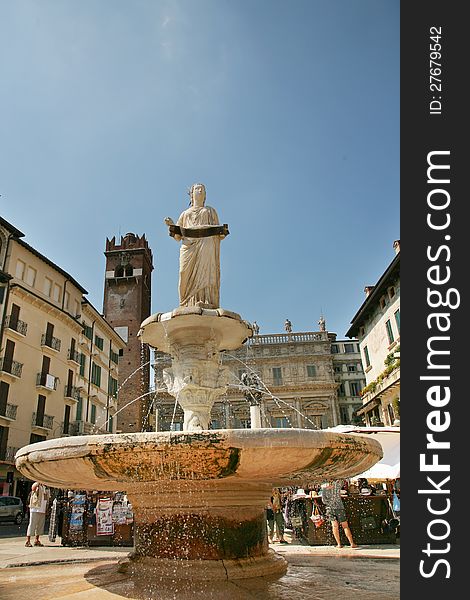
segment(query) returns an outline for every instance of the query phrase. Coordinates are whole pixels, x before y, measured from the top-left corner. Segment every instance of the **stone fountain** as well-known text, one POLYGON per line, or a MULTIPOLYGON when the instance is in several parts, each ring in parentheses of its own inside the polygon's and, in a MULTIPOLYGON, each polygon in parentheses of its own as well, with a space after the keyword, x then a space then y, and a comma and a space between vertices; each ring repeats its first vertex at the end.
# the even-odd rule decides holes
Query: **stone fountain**
POLYGON ((181 242, 179 291, 180 306, 171 312, 152 315, 141 324, 140 341, 172 356, 172 367, 163 374, 167 388, 184 410, 184 430, 180 432, 161 432, 97 435, 55 439, 26 446, 16 454, 16 466, 26 476, 57 488, 126 491, 135 514, 135 550, 120 566, 134 576, 150 571, 167 578, 210 579, 232 579, 283 574, 288 566, 284 558, 269 549, 264 508, 274 486, 300 485, 306 480, 347 478, 365 471, 383 457, 380 444, 365 437, 312 430, 288 429, 209 430, 211 406, 227 389, 228 371, 221 363, 221 351, 238 349, 253 333, 251 326, 238 315, 219 306, 220 272, 219 260, 220 242, 228 233, 228 226, 219 224, 215 209, 205 206, 205 187, 196 183, 191 190, 192 205, 180 217, 177 224, 167 217, 170 236, 181 242))

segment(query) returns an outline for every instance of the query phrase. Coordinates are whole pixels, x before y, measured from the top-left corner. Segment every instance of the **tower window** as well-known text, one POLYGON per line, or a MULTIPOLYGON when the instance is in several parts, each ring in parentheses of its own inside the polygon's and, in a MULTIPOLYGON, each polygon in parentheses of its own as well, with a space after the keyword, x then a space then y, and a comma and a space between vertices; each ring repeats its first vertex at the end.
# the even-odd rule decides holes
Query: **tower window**
POLYGON ((123 277, 124 275, 124 267, 121 265, 119 265, 115 270, 115 277, 123 277))
POLYGON ((133 267, 131 265, 127 265, 125 269, 125 275, 128 277, 133 275, 133 267))

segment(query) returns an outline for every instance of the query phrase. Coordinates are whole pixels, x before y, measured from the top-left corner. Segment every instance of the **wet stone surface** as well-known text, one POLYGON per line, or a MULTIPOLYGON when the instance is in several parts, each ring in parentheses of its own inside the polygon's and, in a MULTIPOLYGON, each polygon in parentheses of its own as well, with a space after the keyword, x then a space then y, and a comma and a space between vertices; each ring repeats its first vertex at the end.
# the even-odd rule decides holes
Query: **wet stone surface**
POLYGON ((157 571, 152 578, 148 572, 143 580, 133 580, 117 571, 116 563, 50 565, 5 569, 0 572, 0 597, 4 600, 16 600, 30 595, 33 588, 35 600, 53 600, 66 597, 70 600, 86 600, 120 598, 140 600, 219 600, 319 600, 326 600, 338 598, 359 597, 363 600, 395 600, 400 597, 399 584, 399 559, 375 559, 344 557, 293 556, 289 558, 288 573, 280 578, 260 578, 214 583, 206 581, 193 582, 185 580, 160 580, 157 571))

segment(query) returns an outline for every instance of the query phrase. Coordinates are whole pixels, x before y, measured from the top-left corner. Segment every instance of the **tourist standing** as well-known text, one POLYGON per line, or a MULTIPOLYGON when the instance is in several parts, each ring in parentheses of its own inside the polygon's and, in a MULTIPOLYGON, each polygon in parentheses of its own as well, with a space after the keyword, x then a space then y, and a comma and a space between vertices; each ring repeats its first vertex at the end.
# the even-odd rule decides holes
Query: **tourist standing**
POLYGON ((351 548, 358 548, 353 539, 352 533, 347 520, 344 505, 341 496, 341 491, 343 484, 342 480, 324 482, 321 486, 321 495, 323 504, 326 506, 326 514, 331 524, 333 534, 337 544, 337 548, 341 548, 344 546, 341 543, 339 525, 340 523, 350 544, 351 548))
POLYGON ((283 512, 282 502, 281 495, 279 489, 275 488, 273 491, 273 495, 271 499, 274 515, 274 520, 278 541, 283 544, 287 544, 288 543, 284 538, 285 522, 283 512))
POLYGON ((25 546, 28 547, 32 547, 31 540, 31 536, 35 536, 34 546, 43 546, 39 538, 44 532, 45 519, 47 507, 50 496, 50 491, 42 484, 37 481, 33 483, 28 503, 30 515, 25 546))

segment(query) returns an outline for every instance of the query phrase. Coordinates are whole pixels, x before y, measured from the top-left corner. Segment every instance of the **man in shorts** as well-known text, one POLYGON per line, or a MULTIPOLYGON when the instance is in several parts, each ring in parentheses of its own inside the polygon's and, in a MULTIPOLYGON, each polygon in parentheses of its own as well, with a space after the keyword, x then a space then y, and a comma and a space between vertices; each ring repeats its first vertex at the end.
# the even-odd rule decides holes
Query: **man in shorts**
POLYGON ((351 548, 358 548, 353 539, 352 533, 348 523, 344 506, 341 497, 341 491, 343 484, 342 480, 324 482, 321 486, 321 493, 322 501, 326 508, 326 515, 330 522, 332 527, 332 531, 337 544, 337 548, 342 548, 339 525, 340 523, 350 544, 351 548))

